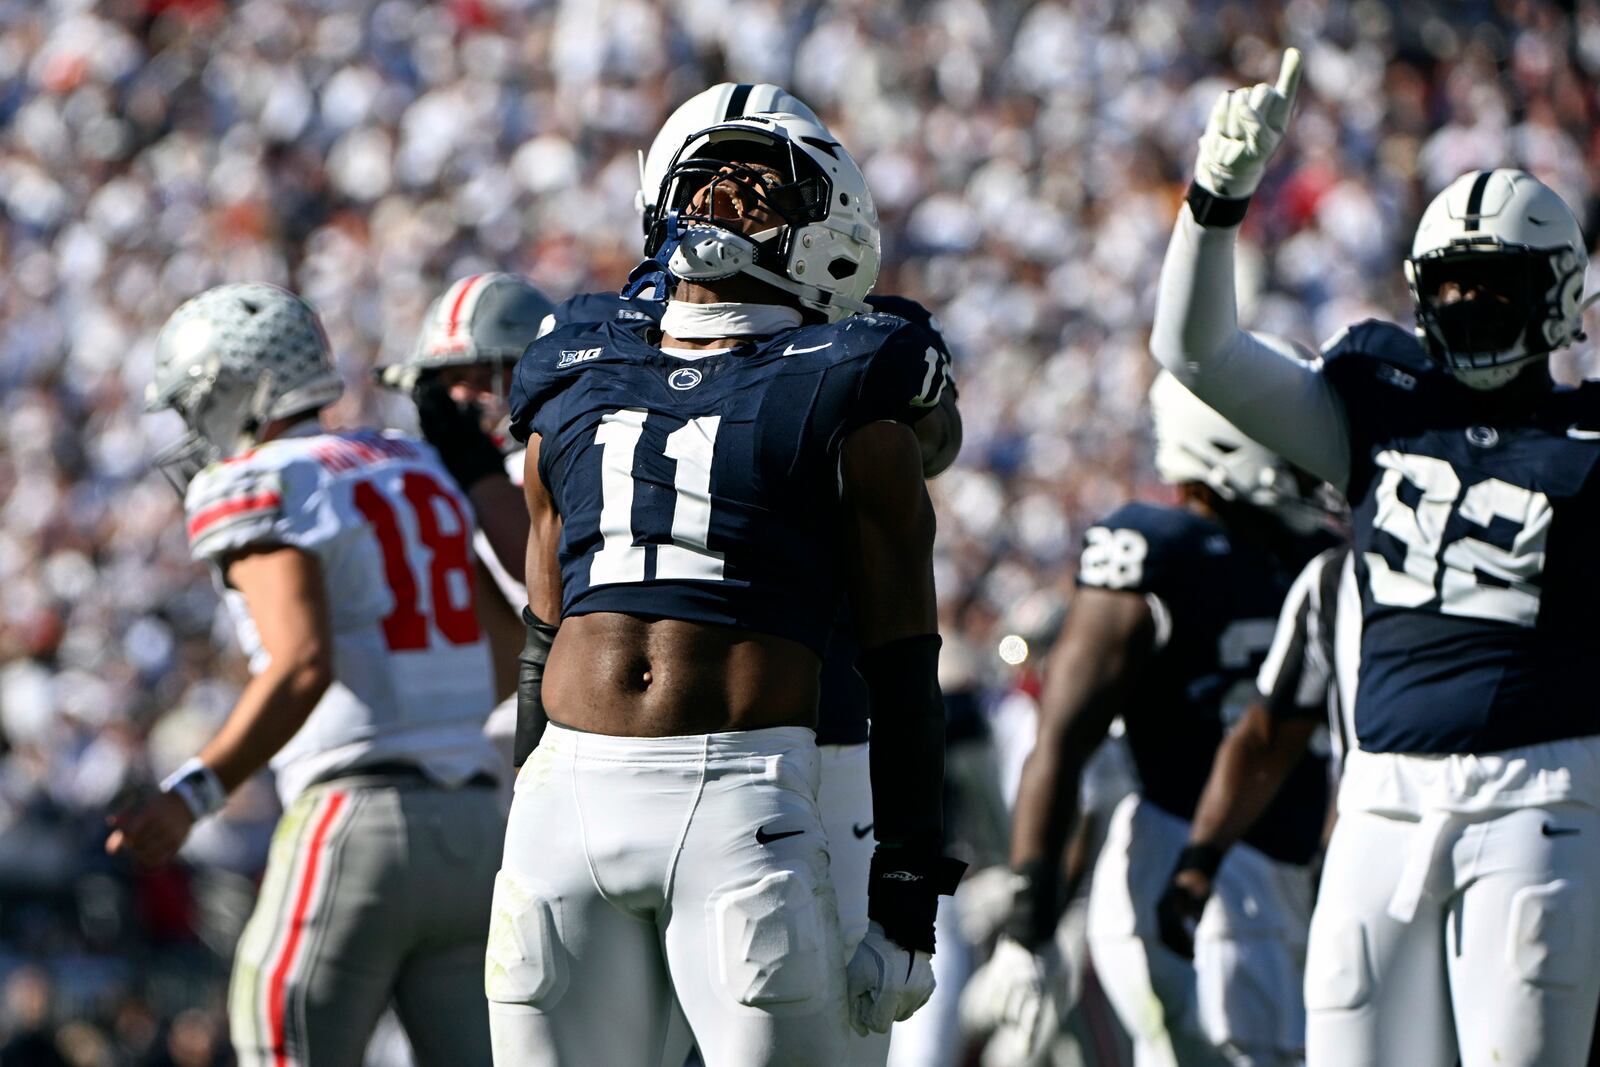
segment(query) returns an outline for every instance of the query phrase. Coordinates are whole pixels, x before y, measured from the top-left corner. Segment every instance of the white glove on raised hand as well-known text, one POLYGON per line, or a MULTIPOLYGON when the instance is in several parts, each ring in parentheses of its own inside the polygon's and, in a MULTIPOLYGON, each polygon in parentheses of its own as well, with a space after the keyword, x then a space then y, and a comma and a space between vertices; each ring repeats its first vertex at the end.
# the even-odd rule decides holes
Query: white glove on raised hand
POLYGON ((972 1033, 995 1035, 994 1046, 1006 1049, 1003 1059, 1008 1063, 1028 1063, 1040 1054, 1058 1028, 1059 1013, 1049 996, 1045 962, 1018 942, 1008 937, 1001 937, 988 961, 974 972, 962 992, 959 1003, 959 1014, 963 1028, 972 1033))
POLYGON ((849 963, 847 971, 850 1023, 858 1034, 887 1033, 894 1022, 906 1020, 931 997, 936 985, 930 954, 905 949, 887 937, 879 923, 872 921, 849 963))
POLYGON ((1293 47, 1284 52, 1276 87, 1264 83, 1223 93, 1213 108, 1200 143, 1194 180, 1211 194, 1228 199, 1248 198, 1258 187, 1267 164, 1283 138, 1301 78, 1301 53, 1293 47))

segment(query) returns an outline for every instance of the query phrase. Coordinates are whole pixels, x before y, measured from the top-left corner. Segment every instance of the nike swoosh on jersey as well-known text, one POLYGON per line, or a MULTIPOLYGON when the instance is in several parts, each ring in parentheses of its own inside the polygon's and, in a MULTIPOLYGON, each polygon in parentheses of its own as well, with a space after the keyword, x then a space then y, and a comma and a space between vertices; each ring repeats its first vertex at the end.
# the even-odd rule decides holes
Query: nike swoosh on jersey
POLYGON ((857 839, 864 839, 866 835, 871 832, 875 824, 871 822, 863 826, 854 824, 852 826, 852 832, 857 839))
POLYGON ((796 348, 792 344, 787 346, 782 354, 786 357, 795 354, 801 354, 819 351, 831 347, 833 343, 829 342, 816 346, 801 348, 796 348))
POLYGON ((1589 430, 1583 429, 1574 424, 1567 429, 1566 434, 1569 438, 1577 440, 1600 440, 1600 430, 1589 430))
POLYGON ((1545 822, 1541 827, 1542 836, 1551 837, 1575 835, 1580 832, 1578 828, 1572 827, 1557 827, 1545 822))
POLYGON ((772 833, 768 833, 763 826, 757 830, 755 837, 758 844, 765 844, 785 838, 795 836, 805 832, 802 830, 798 830, 772 833))

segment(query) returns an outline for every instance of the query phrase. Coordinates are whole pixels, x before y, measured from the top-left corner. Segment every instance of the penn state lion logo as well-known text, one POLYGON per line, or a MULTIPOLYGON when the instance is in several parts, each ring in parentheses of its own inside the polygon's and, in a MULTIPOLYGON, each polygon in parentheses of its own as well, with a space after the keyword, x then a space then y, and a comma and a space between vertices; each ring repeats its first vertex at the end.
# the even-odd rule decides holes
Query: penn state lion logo
POLYGON ((700 371, 694 368, 679 368, 671 373, 668 377, 668 385, 675 390, 686 391, 694 388, 701 382, 703 377, 700 371))

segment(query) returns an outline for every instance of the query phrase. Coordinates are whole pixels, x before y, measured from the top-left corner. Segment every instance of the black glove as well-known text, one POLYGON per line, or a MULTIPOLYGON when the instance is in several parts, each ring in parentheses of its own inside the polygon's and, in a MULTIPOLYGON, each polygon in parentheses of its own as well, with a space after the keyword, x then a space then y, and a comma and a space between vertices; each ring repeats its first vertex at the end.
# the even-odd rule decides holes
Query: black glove
POLYGON ((1211 886, 1223 854, 1221 850, 1209 845, 1189 845, 1180 855, 1166 889, 1157 905, 1158 930, 1162 942, 1175 953, 1187 959, 1193 959, 1195 931, 1211 894, 1211 886), (1203 892, 1194 887, 1195 879, 1187 879, 1182 884, 1176 879, 1185 872, 1194 872, 1202 877, 1205 888, 1203 892))
POLYGON ((1015 872, 1022 880, 1014 896, 1011 912, 1002 926, 1004 934, 1032 951, 1052 938, 1065 906, 1060 900, 1059 879, 1045 861, 1033 861, 1022 865, 1015 872))
POLYGON ((522 619, 527 629, 525 644, 518 657, 517 718, 514 739, 514 766, 520 767, 536 747, 548 722, 542 699, 542 681, 545 667, 558 627, 544 622, 533 615, 530 608, 526 606, 522 609, 522 619))
POLYGON ((438 374, 423 374, 412 392, 418 412, 420 429, 424 438, 439 454, 444 465, 464 493, 484 477, 506 473, 504 456, 489 435, 482 429, 479 410, 475 404, 463 407, 455 402, 438 374))
POLYGON ((934 923, 939 895, 952 895, 968 864, 954 858, 937 855, 920 855, 912 850, 879 845, 872 858, 868 886, 868 917, 879 924, 888 938, 904 949, 932 954, 935 948, 934 923))

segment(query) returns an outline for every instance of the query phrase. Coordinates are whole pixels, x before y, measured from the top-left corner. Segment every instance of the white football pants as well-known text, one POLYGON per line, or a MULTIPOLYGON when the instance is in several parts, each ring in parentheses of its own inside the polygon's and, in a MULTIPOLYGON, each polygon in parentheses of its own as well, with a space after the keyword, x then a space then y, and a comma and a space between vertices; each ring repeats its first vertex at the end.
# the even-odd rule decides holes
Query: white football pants
POLYGON ((708 1067, 810 1067, 840 1063, 846 1043, 845 962, 817 795, 820 759, 810 729, 783 728, 666 738, 622 738, 580 733, 552 724, 518 777, 494 899, 485 978, 496 1067, 639 1067, 660 1062, 676 997, 708 1067))
POLYGON ((1308 1067, 1451 1067, 1458 1059, 1463 1067, 1573 1067, 1586 1063, 1600 989, 1600 811, 1578 804, 1556 804, 1507 812, 1401 819, 1359 811, 1342 812, 1331 841, 1311 930, 1305 993, 1308 1016, 1308 1067))
POLYGON ((1213 895, 1197 928, 1193 964, 1167 949, 1159 939, 1156 908, 1188 836, 1189 824, 1134 795, 1124 798, 1115 810, 1093 875, 1088 918, 1089 951, 1102 988, 1134 1044, 1136 1067, 1281 1067, 1300 1062, 1305 1018, 1300 997, 1312 887, 1309 869, 1272 860, 1246 844, 1231 849, 1218 872, 1213 895))

